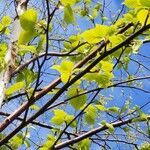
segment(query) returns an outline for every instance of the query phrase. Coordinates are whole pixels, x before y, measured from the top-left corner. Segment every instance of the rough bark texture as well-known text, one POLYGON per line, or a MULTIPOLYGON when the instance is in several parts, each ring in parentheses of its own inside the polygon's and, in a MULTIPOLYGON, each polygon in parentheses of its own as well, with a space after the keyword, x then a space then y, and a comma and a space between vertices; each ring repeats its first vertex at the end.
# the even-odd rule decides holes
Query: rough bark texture
POLYGON ((11 73, 13 72, 15 65, 15 60, 17 56, 16 51, 15 44, 19 37, 19 36, 21 29, 19 20, 19 16, 26 10, 27 6, 27 4, 28 0, 16 0, 16 8, 17 16, 13 23, 13 29, 12 34, 13 32, 10 43, 8 47, 8 49, 6 53, 5 58, 4 60, 6 64, 6 68, 0 73, 0 87, 1 85, 0 92, 0 108, 2 105, 3 101, 5 98, 5 92, 8 84, 10 80, 11 73))

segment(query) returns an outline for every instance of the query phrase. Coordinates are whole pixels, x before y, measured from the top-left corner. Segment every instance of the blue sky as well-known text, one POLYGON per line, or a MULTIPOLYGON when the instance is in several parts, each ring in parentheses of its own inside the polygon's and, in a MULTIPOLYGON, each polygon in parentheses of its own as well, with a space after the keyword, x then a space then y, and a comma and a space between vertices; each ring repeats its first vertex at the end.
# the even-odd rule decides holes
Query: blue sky
MULTIPOLYGON (((141 106, 148 101, 149 101, 150 96, 149 98, 148 94, 143 94, 145 93, 135 90, 129 89, 125 89, 124 91, 118 88, 114 89, 110 89, 103 91, 102 90, 102 94, 110 96, 112 96, 112 100, 110 102, 109 100, 108 106, 116 105, 117 106, 122 107, 125 102, 125 101, 130 99, 132 104, 130 105, 134 106, 136 104, 140 106, 141 106), (123 92, 126 93, 124 96, 123 92)), ((109 4, 110 3, 109 8, 110 10, 111 8, 112 13, 116 13, 120 7, 121 2, 122 2, 121 0, 106 0, 107 4, 109 4), (110 2, 111 1, 111 4, 110 2)), ((89 21, 83 20, 81 21, 80 19, 80 27, 84 30, 91 27, 91 24, 89 24, 89 21)), ((140 51, 140 52, 147 55, 150 55, 150 51, 149 53, 148 50, 150 46, 150 44, 147 44, 143 46, 142 47, 140 51)), ((147 89, 149 89, 150 86, 148 82, 146 81, 144 81, 144 87, 147 89)), ((44 137, 48 132, 48 130, 43 131, 42 129, 40 132, 42 138, 42 133, 44 137)), ((130 66, 130 71, 133 71, 137 68, 132 68, 135 66, 133 65, 130 66)), ((148 107, 144 108, 145 113, 146 112, 150 111, 149 110, 148 107)), ((48 122, 49 120, 50 113, 47 118, 48 122)), ((115 150, 116 145, 113 145, 112 143, 112 145, 114 148, 115 150)), ((107 12, 106 10, 106 15, 108 15, 107 12)), ((33 135, 35 134, 36 136, 36 133, 33 133, 33 135)), ((96 148, 94 146, 93 150, 96 148)), ((34 132, 34 131, 35 130, 31 131, 34 132)), ((135 57, 137 57, 136 55, 135 57)), ((49 79, 48 80, 49 82, 49 79)), ((36 137, 35 138, 36 140, 36 137)))

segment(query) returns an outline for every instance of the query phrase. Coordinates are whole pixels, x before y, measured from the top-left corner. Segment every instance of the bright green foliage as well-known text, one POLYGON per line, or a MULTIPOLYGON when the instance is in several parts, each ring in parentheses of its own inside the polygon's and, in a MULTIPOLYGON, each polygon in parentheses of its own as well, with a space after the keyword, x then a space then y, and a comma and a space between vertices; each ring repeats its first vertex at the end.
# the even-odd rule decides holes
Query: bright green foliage
POLYGON ((36 32, 35 28, 37 20, 37 11, 33 9, 29 9, 23 13, 20 17, 20 23, 23 30, 20 34, 18 41, 19 44, 26 44, 35 37, 37 33, 36 32))
POLYGON ((64 20, 67 25, 70 24, 74 24, 75 23, 75 19, 73 11, 70 5, 66 5, 68 6, 65 6, 64 11, 64 20))
POLYGON ((55 137, 49 134, 47 137, 47 139, 43 146, 39 148, 41 149, 38 150, 52 150, 52 147, 56 139, 55 137))
POLYGON ((96 105, 96 108, 101 111, 106 111, 107 109, 105 106, 101 105, 96 105))
POLYGON ((139 0, 139 1, 142 6, 150 8, 150 0, 139 0))
POLYGON ((0 43, 0 58, 4 57, 6 53, 8 47, 6 43, 0 43))
POLYGON ((143 111, 137 106, 135 106, 135 109, 139 116, 139 117, 136 118, 131 121, 133 122, 137 122, 148 121, 148 116, 150 115, 143 113, 145 112, 141 112, 143 111))
POLYGON ((115 113, 119 113, 120 110, 121 109, 115 106, 111 107, 110 106, 107 110, 108 112, 115 113))
POLYGON ((102 120, 101 123, 102 125, 107 127, 109 132, 112 133, 113 133, 115 129, 112 124, 106 122, 106 120, 102 120))
POLYGON ((11 148, 15 150, 19 149, 23 144, 27 147, 25 148, 29 148, 30 146, 29 140, 27 139, 28 135, 29 134, 25 135, 21 134, 18 134, 14 136, 10 141, 11 148))
POLYGON ((14 93, 15 92, 19 91, 25 87, 25 83, 23 82, 18 82, 14 84, 8 88, 7 89, 5 93, 6 95, 10 95, 14 93))
POLYGON ((29 88, 31 83, 35 81, 33 80, 36 80, 37 76, 37 74, 32 71, 28 69, 24 69, 17 77, 17 82, 24 82, 26 88, 29 88))
POLYGON ((89 150, 90 148, 91 141, 90 141, 88 137, 87 139, 85 139, 78 143, 78 147, 77 145, 78 150, 89 150))
POLYGON ((114 64, 108 61, 101 61, 100 64, 102 71, 107 72, 111 72, 113 69, 114 64))
POLYGON ((39 110, 40 108, 38 105, 34 104, 29 107, 33 110, 39 110))
POLYGON ((73 62, 69 61, 64 61, 59 65, 61 66, 57 65, 55 65, 51 68, 56 70, 59 71, 60 75, 61 73, 61 78, 62 82, 66 83, 67 82, 68 82, 70 78, 71 80, 71 76, 73 72, 74 66, 73 62))
POLYGON ((25 31, 23 31, 21 32, 18 40, 18 44, 23 44, 21 45, 26 44, 32 40, 36 35, 36 31, 34 28, 33 30, 29 31, 31 30, 25 31))
POLYGON ((139 0, 125 0, 124 3, 127 7, 132 8, 137 8, 141 6, 139 0))
MULTIPOLYGON (((77 97, 72 99, 69 101, 72 106, 77 110, 78 110, 83 107, 86 102, 87 98, 88 97, 84 94, 85 95, 77 96, 77 97)), ((69 89, 68 94, 68 98, 75 96, 82 92, 84 92, 84 91, 78 88, 75 88, 73 87, 69 89)))
POLYGON ((80 1, 82 0, 70 0, 72 1, 64 0, 60 0, 61 4, 63 4, 65 6, 69 5, 73 6, 74 5, 80 1))
POLYGON ((85 113, 86 111, 85 118, 86 122, 89 124, 94 124, 95 123, 95 119, 97 115, 97 113, 96 109, 93 105, 89 105, 87 109, 86 107, 85 113))
POLYGON ((11 23, 11 18, 8 16, 4 16, 2 19, 1 23, 6 27, 8 27, 11 23))
POLYGON ((115 129, 112 124, 108 123, 104 124, 108 127, 108 131, 111 133, 113 133, 115 129))
POLYGON ((115 29, 113 26, 99 25, 98 23, 95 28, 90 29, 82 33, 81 36, 86 41, 91 44, 98 43, 102 40, 108 39, 108 37, 112 35, 114 33, 115 29))
POLYGON ((125 38, 124 35, 120 34, 118 35, 113 35, 109 37, 110 44, 109 44, 111 48, 117 45, 122 42, 125 38))
POLYGON ((149 150, 150 148, 150 143, 146 142, 145 142, 140 146, 140 150, 149 150))
POLYGON ((35 46, 30 46, 32 45, 28 46, 24 45, 20 45, 18 46, 19 50, 18 48, 18 54, 21 56, 23 56, 29 52, 31 53, 35 53, 36 54, 37 53, 36 48, 35 46))
POLYGON ((141 10, 137 13, 137 17, 140 23, 143 25, 146 23, 146 24, 150 24, 150 16, 147 20, 146 22, 146 19, 149 12, 148 11, 148 10, 143 9, 141 10))
POLYGON ((98 66, 99 69, 100 67, 100 70, 99 71, 93 70, 95 69, 91 70, 91 72, 95 72, 95 71, 98 73, 88 73, 85 75, 85 79, 89 81, 93 81, 97 82, 99 86, 104 88, 110 85, 111 84, 111 80, 115 77, 114 76, 112 72, 113 67, 113 63, 112 63, 108 61, 101 61, 98 66))
POLYGON ((6 43, 0 43, 0 73, 6 66, 6 64, 4 60, 5 55, 8 47, 6 43))
POLYGON ((23 13, 19 18, 20 18, 20 22, 21 26, 23 29, 24 30, 28 31, 31 30, 29 31, 33 30, 37 21, 37 11, 34 9, 29 9, 23 13))
POLYGON ((8 28, 11 23, 11 18, 10 17, 6 15, 6 16, 3 17, 0 23, 0 33, 2 34, 9 35, 10 32, 9 28, 8 28))
MULTIPOLYGON (((73 120, 74 116, 72 115, 67 114, 67 113, 60 109, 55 109, 54 111, 54 115, 51 120, 51 124, 52 123, 56 125, 62 125, 64 123, 69 123, 73 120)), ((74 127, 76 126, 76 122, 75 121, 69 126, 74 127)))

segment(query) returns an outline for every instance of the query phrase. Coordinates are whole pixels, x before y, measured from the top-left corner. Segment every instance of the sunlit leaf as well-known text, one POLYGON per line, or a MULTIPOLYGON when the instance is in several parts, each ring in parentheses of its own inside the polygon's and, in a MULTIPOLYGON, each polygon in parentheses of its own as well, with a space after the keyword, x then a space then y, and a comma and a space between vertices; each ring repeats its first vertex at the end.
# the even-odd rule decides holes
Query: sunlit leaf
MULTIPOLYGON (((87 97, 85 94, 81 96, 77 96, 77 97, 70 100, 70 104, 77 110, 78 110, 82 107, 83 107, 87 99, 87 97)), ((70 90, 69 88, 68 95, 69 98, 79 94, 81 92, 82 92, 84 91, 76 88, 71 88, 70 90)))
POLYGON ((139 21, 143 26, 146 22, 146 24, 150 24, 150 18, 149 16, 147 20, 147 18, 149 11, 150 10, 143 9, 141 10, 137 13, 138 22, 139 21))
POLYGON ((93 105, 89 105, 87 109, 85 110, 86 114, 85 115, 85 119, 88 124, 94 124, 95 123, 96 113, 96 109, 93 105))
POLYGON ((18 91, 24 88, 25 87, 25 83, 23 82, 16 82, 18 83, 14 83, 13 85, 8 88, 7 89, 5 93, 6 95, 10 95, 13 94, 13 93, 18 91))
POLYGON ((150 5, 150 0, 139 0, 140 4, 145 7, 148 7, 149 9, 150 5))
POLYGON ((25 30, 30 31, 28 30, 33 30, 35 26, 37 19, 37 11, 34 9, 29 9, 23 13, 19 18, 20 18, 20 23, 22 28, 25 30))
POLYGON ((67 25, 70 24, 74 24, 75 23, 75 19, 73 11, 70 5, 66 5, 68 6, 65 6, 64 11, 64 20, 67 25))
POLYGON ((11 18, 8 16, 4 16, 2 19, 2 23, 5 27, 9 26, 11 22, 11 18))

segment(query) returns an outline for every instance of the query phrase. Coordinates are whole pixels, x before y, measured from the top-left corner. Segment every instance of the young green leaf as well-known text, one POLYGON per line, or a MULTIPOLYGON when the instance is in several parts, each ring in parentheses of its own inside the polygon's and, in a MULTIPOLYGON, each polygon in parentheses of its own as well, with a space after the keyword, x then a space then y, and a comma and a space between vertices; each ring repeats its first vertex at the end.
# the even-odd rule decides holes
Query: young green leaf
POLYGON ((88 124, 94 124, 95 123, 96 113, 96 109, 93 105, 89 105, 87 109, 85 110, 86 114, 85 115, 85 119, 88 124))
POLYGON ((67 25, 71 24, 75 24, 75 19, 73 11, 70 5, 66 5, 68 6, 65 6, 64 11, 64 20, 67 25))
POLYGON ((29 31, 30 30, 31 32, 34 28, 37 21, 37 11, 34 9, 29 9, 23 13, 20 17, 20 22, 21 26, 24 30, 29 31))
POLYGON ((5 16, 2 18, 2 22, 1 22, 5 27, 9 26, 11 22, 11 18, 9 16, 5 16))
POLYGON ((139 0, 139 1, 142 6, 150 8, 150 0, 139 0))
POLYGON ((141 6, 139 0, 125 0, 124 3, 127 7, 132 8, 137 8, 141 6))
POLYGON ((108 127, 108 131, 111 133, 113 133, 115 129, 112 124, 108 123, 104 124, 108 127))
POLYGON ((69 82, 68 81, 71 77, 73 69, 74 69, 74 65, 73 62, 69 61, 64 61, 59 65, 61 66, 57 65, 55 65, 51 68, 56 70, 59 71, 60 75, 61 73, 61 78, 62 82, 67 83, 65 82, 69 82))
MULTIPOLYGON (((70 104, 77 110, 78 110, 82 107, 83 107, 86 102, 87 98, 87 96, 85 95, 81 95, 83 96, 77 96, 77 97, 70 100, 70 104)), ((83 92, 83 90, 75 88, 71 88, 70 90, 69 88, 68 94, 68 98, 72 97, 79 94, 81 92, 83 92)))
POLYGON ((5 93, 6 95, 10 95, 13 94, 13 93, 18 91, 24 88, 25 87, 25 83, 23 82, 18 82, 16 83, 15 83, 11 86, 8 88, 7 88, 5 93))

